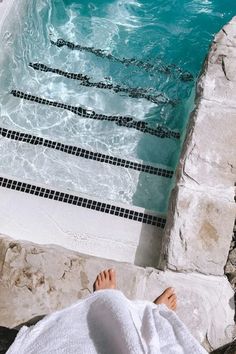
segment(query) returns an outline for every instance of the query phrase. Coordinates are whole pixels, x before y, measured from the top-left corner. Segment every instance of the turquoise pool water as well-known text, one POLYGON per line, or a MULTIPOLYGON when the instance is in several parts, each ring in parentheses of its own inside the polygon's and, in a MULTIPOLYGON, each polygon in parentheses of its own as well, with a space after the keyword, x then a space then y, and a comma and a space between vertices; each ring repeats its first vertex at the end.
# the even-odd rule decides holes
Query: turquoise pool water
MULTIPOLYGON (((189 112, 192 110, 195 84, 205 56, 215 33, 236 14, 236 3, 232 0, 185 0, 169 1, 149 0, 103 1, 38 0, 30 2, 27 9, 27 15, 22 23, 17 36, 5 36, 5 45, 13 44, 13 51, 1 70, 0 97, 1 120, 0 126, 6 128, 28 133, 99 152, 132 160, 141 160, 146 164, 152 164, 169 169, 175 169, 183 140, 189 112), (159 127, 164 130, 181 133, 181 139, 159 137, 134 129, 105 121, 96 121, 80 118, 71 112, 18 99, 10 94, 11 90, 17 90, 51 100, 73 106, 82 105, 85 109, 109 116, 132 116, 134 120, 144 122, 152 129, 159 127), (90 82, 116 86, 124 90, 101 89, 95 85, 90 87, 55 73, 36 70, 29 66, 30 63, 39 63, 64 72, 81 74, 89 77, 90 82), (63 45, 57 45, 59 39, 63 39, 63 45)), ((169 196, 174 180, 141 173, 137 175, 123 170, 116 172, 100 167, 75 166, 75 161, 65 158, 65 162, 59 161, 57 156, 50 156, 44 151, 38 152, 22 145, 21 148, 1 142, 5 158, 0 159, 1 171, 14 177, 24 177, 25 179, 88 194, 95 197, 113 200, 142 207, 163 213, 167 211, 169 196)))

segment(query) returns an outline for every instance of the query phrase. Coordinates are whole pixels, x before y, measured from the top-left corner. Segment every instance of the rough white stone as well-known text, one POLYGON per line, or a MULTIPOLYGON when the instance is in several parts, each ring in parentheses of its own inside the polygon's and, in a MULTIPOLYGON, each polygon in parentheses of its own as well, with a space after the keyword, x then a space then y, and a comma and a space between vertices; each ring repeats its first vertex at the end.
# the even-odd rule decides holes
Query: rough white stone
POLYGON ((191 117, 186 138, 177 171, 177 182, 176 187, 172 194, 169 209, 166 230, 163 240, 163 252, 161 257, 160 266, 183 271, 196 271, 207 274, 222 275, 229 251, 236 211, 234 200, 234 184, 236 180, 236 69, 236 42, 235 33, 236 19, 235 17, 227 27, 228 35, 221 31, 216 37, 204 66, 203 71, 197 86, 196 108, 191 117))
POLYGON ((181 173, 180 178, 180 183, 184 182, 189 183, 193 181, 198 185, 212 187, 216 189, 223 188, 224 190, 230 188, 229 193, 225 192, 223 196, 228 194, 232 197, 233 193, 232 186, 234 186, 236 171, 236 109, 229 108, 215 102, 213 106, 211 101, 201 100, 195 113, 195 118, 194 127, 191 131, 184 155, 182 156, 180 164, 181 173))
POLYGON ((222 45, 219 43, 214 43, 209 54, 207 61, 206 69, 200 79, 199 84, 198 90, 202 91, 201 96, 208 100, 218 102, 226 106, 236 107, 235 97, 236 85, 236 47, 230 47, 226 45, 222 45))
POLYGON ((229 201, 208 192, 204 191, 190 189, 184 185, 176 187, 176 199, 172 214, 168 216, 172 219, 172 225, 168 224, 166 232, 169 233, 169 237, 167 249, 163 250, 167 255, 167 267, 176 271, 196 271, 207 274, 224 275, 224 267, 226 263, 230 246, 236 210, 235 201, 229 201))
POLYGON ((215 40, 213 40, 217 43, 219 42, 224 45, 236 47, 236 23, 235 16, 229 23, 225 25, 219 33, 215 36, 215 40))
POLYGON ((233 292, 226 278, 222 277, 207 276, 194 273, 186 274, 180 274, 170 271, 162 272, 152 268, 142 268, 129 264, 116 262, 84 255, 56 246, 44 246, 22 241, 16 241, 1 235, 0 242, 0 273, 1 277, 0 288, 0 325, 12 327, 18 325, 38 316, 44 315, 65 307, 79 299, 85 297, 92 292, 93 282, 98 272, 108 267, 116 268, 118 280, 118 288, 124 292, 129 299, 144 299, 152 301, 168 286, 174 286, 178 297, 178 308, 177 313, 193 334, 207 348, 216 348, 231 341, 235 329, 233 319, 234 315, 233 292))

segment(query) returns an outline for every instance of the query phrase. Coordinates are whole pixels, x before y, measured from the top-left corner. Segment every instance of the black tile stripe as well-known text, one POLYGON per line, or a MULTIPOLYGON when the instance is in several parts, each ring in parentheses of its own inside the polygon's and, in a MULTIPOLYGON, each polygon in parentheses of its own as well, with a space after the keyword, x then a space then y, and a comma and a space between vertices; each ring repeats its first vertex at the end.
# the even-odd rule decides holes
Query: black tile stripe
POLYGON ((38 103, 68 110, 84 118, 86 118, 104 121, 109 121, 114 122, 119 126, 121 126, 129 128, 133 128, 140 131, 144 133, 150 134, 162 138, 171 138, 180 139, 180 133, 173 131, 167 129, 159 126, 156 128, 150 128, 146 122, 140 121, 135 121, 132 117, 126 116, 109 116, 101 114, 98 114, 94 111, 87 110, 81 107, 68 105, 63 103, 60 103, 39 97, 16 90, 12 90, 11 93, 13 96, 38 103))
POLYGON ((169 178, 173 177, 173 171, 169 170, 148 165, 145 165, 116 157, 87 150, 74 146, 68 145, 29 134, 6 129, 7 128, 0 128, 0 135, 6 138, 18 141, 29 143, 33 145, 39 145, 58 150, 68 154, 74 155, 80 157, 97 161, 110 164, 115 166, 119 166, 147 173, 169 178))
POLYGON ((111 90, 116 93, 126 93, 129 97, 136 98, 143 98, 149 101, 158 105, 161 104, 167 104, 176 105, 179 101, 168 99, 164 94, 160 93, 156 95, 150 95, 148 90, 140 88, 133 88, 123 87, 119 85, 108 84, 103 82, 91 82, 89 77, 85 75, 78 73, 72 73, 60 70, 60 69, 51 68, 41 63, 30 63, 29 66, 36 70, 46 72, 50 72, 66 77, 66 78, 80 81, 81 86, 91 87, 95 87, 101 89, 106 89, 111 90))
POLYGON ((53 190, 22 182, 15 180, 0 177, 0 187, 18 191, 48 199, 52 199, 58 201, 78 206, 113 215, 136 221, 141 222, 146 224, 150 224, 161 228, 165 228, 166 219, 162 217, 152 215, 143 213, 109 204, 100 202, 98 201, 80 197, 66 193, 55 190, 53 190))
POLYGON ((155 71, 174 76, 184 82, 193 81, 194 77, 190 72, 184 71, 175 64, 167 65, 163 64, 160 59, 157 59, 155 64, 148 61, 145 62, 141 60, 134 58, 118 58, 110 54, 105 51, 100 49, 96 49, 92 47, 81 46, 81 45, 70 42, 63 39, 59 39, 56 41, 51 40, 51 44, 56 45, 54 46, 60 47, 67 46, 69 49, 74 50, 84 51, 92 53, 99 57, 108 59, 115 62, 118 62, 126 66, 130 66, 130 65, 142 68, 147 71, 155 71))

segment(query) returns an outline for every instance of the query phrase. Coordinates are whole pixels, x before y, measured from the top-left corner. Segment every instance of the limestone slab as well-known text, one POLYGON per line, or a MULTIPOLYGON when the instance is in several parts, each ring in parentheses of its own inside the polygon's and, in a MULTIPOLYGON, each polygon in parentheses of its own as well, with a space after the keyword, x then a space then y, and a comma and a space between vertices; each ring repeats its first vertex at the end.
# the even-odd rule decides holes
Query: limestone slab
POLYGON ((137 300, 142 299, 153 301, 166 287, 171 286, 175 288, 178 298, 178 308, 177 313, 196 338, 208 349, 214 349, 231 341, 235 330, 233 318, 234 314, 233 291, 225 277, 206 276, 194 273, 186 274, 169 271, 165 272, 159 271, 153 268, 143 268, 132 265, 84 255, 56 246, 39 245, 24 241, 17 241, 1 235, 0 242, 1 255, 0 282, 0 326, 14 327, 39 316, 44 315, 65 307, 76 301, 89 295, 93 290, 93 282, 98 272, 106 268, 112 267, 116 269, 118 287, 128 298, 137 300))
POLYGON ((166 229, 166 239, 168 239, 164 252, 165 261, 168 268, 177 271, 195 271, 207 274, 220 275, 224 275, 224 267, 226 263, 230 246, 236 211, 236 207, 234 202, 217 196, 209 191, 190 189, 184 185, 176 187, 175 192, 175 205, 170 210, 169 218, 166 229))
POLYGON ((205 64, 205 69, 198 83, 198 95, 210 101, 218 102, 226 106, 236 107, 235 97, 236 87, 236 47, 229 46, 218 43, 214 43, 212 46, 205 64))
MULTIPOLYGON (((190 130, 184 153, 182 154, 179 167, 181 171, 179 171, 180 177, 180 183, 186 182, 187 178, 202 186, 214 187, 215 189, 222 188, 226 189, 234 186, 236 179, 236 110, 220 104, 211 102, 203 99, 200 102, 194 114, 195 117, 190 130)), ((233 194, 231 189, 231 198, 233 194)))
POLYGON ((215 37, 214 42, 216 43, 220 43, 224 45, 236 47, 236 17, 234 17, 229 23, 225 25, 222 29, 215 37))
POLYGON ((176 186, 171 195, 166 228, 163 240, 163 249, 160 266, 179 271, 195 271, 206 274, 222 275, 228 257, 235 216, 234 189, 236 178, 236 104, 235 96, 236 88, 236 42, 235 33, 236 17, 215 38, 208 54, 200 77, 197 84, 196 107, 190 118, 186 137, 177 170, 176 186))

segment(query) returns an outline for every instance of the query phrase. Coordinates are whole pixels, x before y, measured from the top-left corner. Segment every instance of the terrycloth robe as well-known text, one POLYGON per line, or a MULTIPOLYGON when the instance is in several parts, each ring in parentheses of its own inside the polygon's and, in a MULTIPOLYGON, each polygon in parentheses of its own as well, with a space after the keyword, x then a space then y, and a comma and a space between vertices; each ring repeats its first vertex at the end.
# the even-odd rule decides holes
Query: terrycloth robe
POLYGON ((69 307, 49 315, 35 325, 30 327, 23 326, 17 336, 14 342, 7 352, 7 354, 95 354, 155 354, 159 353, 172 354, 203 354, 207 353, 193 337, 185 326, 173 311, 169 310, 165 305, 156 305, 147 301, 129 301, 119 290, 98 290, 86 299, 81 300, 69 307))

